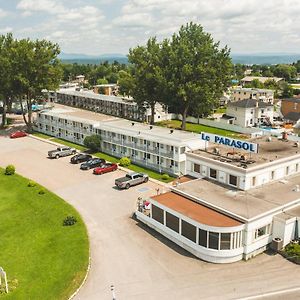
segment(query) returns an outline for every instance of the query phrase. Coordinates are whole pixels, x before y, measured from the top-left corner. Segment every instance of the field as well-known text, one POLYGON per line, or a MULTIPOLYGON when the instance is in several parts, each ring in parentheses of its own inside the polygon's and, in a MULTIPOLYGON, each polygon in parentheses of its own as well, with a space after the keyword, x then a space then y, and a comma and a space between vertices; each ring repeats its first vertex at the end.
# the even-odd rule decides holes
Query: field
POLYGON ((86 228, 80 216, 72 207, 57 196, 38 185, 28 187, 29 180, 18 175, 4 175, 4 171, 0 167, 0 213, 1 245, 0 258, 1 266, 6 271, 9 283, 10 294, 3 294, 3 286, 0 290, 0 298, 17 300, 22 299, 67 299, 80 285, 86 273, 89 259, 89 242, 86 228), (63 226, 63 220, 68 216, 74 216, 78 222, 72 226, 63 226), (41 189, 45 190, 45 194, 38 194, 41 189))

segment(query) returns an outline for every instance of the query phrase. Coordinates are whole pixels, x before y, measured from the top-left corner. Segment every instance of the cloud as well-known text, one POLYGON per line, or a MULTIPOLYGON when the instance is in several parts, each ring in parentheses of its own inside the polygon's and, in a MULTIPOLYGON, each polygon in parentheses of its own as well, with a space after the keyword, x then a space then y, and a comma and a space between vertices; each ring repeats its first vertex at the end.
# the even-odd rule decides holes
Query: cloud
POLYGON ((24 15, 30 15, 34 12, 46 12, 51 14, 55 14, 60 12, 64 10, 64 6, 54 0, 21 0, 17 5, 17 9, 22 10, 24 15))
POLYGON ((9 13, 0 8, 0 19, 6 17, 8 14, 9 13))
POLYGON ((5 34, 9 32, 12 32, 13 30, 13 28, 11 27, 3 27, 5 28, 0 28, 0 32, 1 34, 5 34))

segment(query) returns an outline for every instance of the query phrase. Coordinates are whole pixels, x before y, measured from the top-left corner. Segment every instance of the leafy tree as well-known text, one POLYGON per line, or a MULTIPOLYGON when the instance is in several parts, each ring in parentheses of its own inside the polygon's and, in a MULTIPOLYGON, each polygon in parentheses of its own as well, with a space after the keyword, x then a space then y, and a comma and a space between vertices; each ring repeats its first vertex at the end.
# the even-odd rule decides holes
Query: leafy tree
POLYGON ((255 79, 251 81, 251 83, 245 85, 245 87, 254 88, 264 88, 264 84, 257 79, 255 79))
POLYGON ((286 81, 290 81, 291 79, 296 77, 297 73, 297 71, 296 67, 290 65, 282 64, 278 64, 280 65, 276 65, 274 69, 274 74, 275 76, 284 78, 286 81))
POLYGON ((133 78, 130 72, 127 72, 123 70, 120 70, 118 74, 118 78, 119 91, 121 95, 126 96, 124 95, 128 96, 132 95, 132 92, 134 83, 133 78))
POLYGON ((232 63, 229 55, 231 51, 226 47, 219 50, 219 42, 215 43, 210 34, 204 32, 202 26, 194 23, 190 23, 181 27, 179 33, 173 35, 171 40, 165 40, 162 45, 164 73, 166 80, 166 85, 164 94, 166 102, 178 109, 182 116, 182 121, 181 128, 186 129, 186 119, 189 113, 206 114, 218 105, 218 101, 230 83, 232 71, 232 63))
POLYGON ((133 66, 133 70, 131 92, 133 97, 140 107, 144 107, 144 104, 147 103, 151 110, 151 115, 150 124, 154 124, 155 104, 162 101, 162 88, 164 80, 162 69, 162 61, 161 53, 162 55, 160 44, 156 40, 156 38, 150 38, 147 42, 146 46, 139 46, 133 49, 130 49, 128 57, 129 61, 133 66))
POLYGON ((290 87, 292 86, 286 83, 284 83, 282 87, 282 91, 281 98, 289 98, 293 97, 294 93, 294 91, 292 87, 290 87))
POLYGON ((300 60, 299 60, 295 63, 293 63, 293 65, 296 69, 299 74, 300 72, 300 60))
POLYGON ((100 136, 95 134, 96 135, 86 136, 84 140, 84 145, 92 151, 95 152, 100 150, 101 148, 101 138, 100 136))
POLYGON ((104 84, 108 84, 109 83, 107 79, 105 78, 100 78, 98 79, 97 80, 97 84, 99 85, 104 84))

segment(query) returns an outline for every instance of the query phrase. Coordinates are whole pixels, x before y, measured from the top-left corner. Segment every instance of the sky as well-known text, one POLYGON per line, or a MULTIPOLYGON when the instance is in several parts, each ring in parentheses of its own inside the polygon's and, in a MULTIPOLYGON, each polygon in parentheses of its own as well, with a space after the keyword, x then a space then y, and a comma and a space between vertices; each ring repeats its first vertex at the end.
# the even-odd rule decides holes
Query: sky
POLYGON ((16 38, 48 39, 59 44, 63 53, 79 53, 93 55, 97 55, 113 53, 127 54, 129 49, 138 45, 143 45, 149 37, 155 36, 160 40, 171 37, 174 32, 178 32, 180 26, 192 21, 201 24, 206 32, 211 33, 215 41, 220 41, 221 46, 228 45, 232 53, 240 54, 247 53, 300 53, 300 0, 295 0, 0 0, 0 34, 13 33, 16 38))

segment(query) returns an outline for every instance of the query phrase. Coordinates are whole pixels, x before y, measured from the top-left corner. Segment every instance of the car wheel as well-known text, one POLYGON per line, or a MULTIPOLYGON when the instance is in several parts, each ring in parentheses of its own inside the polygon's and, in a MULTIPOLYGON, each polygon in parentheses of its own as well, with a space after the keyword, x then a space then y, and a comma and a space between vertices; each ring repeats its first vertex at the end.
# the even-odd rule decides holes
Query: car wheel
POLYGON ((148 182, 149 178, 147 176, 144 180, 145 183, 148 182))
POLYGON ((55 157, 57 160, 59 157, 58 153, 55 157))
POLYGON ((130 188, 130 184, 126 184, 125 188, 128 189, 130 188))
POLYGON ((75 150, 73 151, 72 152, 73 155, 77 153, 76 152, 75 150))

